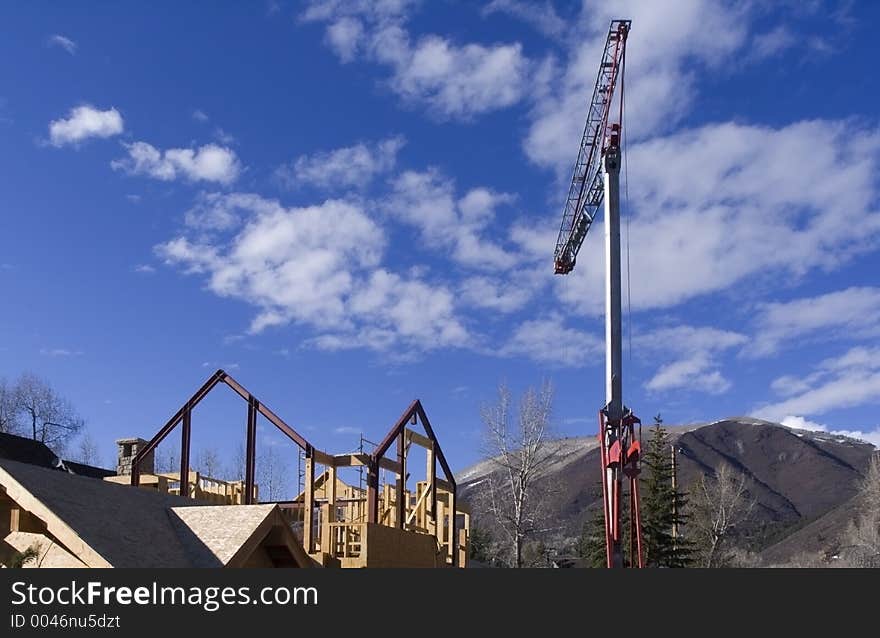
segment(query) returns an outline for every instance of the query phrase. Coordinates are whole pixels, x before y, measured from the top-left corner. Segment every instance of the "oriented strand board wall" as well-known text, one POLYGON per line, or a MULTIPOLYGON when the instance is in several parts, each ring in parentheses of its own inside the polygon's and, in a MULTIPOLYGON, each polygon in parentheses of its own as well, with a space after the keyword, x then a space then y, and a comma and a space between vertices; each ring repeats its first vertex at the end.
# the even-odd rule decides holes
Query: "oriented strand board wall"
POLYGON ((367 538, 364 546, 367 552, 366 567, 422 567, 433 568, 438 564, 436 539, 430 535, 406 531, 378 524, 368 524, 366 534, 367 538))

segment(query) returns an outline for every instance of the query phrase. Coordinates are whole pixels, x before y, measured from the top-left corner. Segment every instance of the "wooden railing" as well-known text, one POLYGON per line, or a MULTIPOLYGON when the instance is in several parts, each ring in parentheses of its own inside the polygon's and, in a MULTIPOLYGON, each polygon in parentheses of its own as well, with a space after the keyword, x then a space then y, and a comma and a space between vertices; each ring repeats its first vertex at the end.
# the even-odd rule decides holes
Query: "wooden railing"
MULTIPOLYGON (((356 558, 360 556, 362 548, 362 543, 365 538, 366 532, 366 523, 358 523, 341 522, 337 523, 328 523, 326 529, 329 529, 330 541, 326 551, 332 556, 336 558, 356 558)), ((324 540, 322 539, 322 549, 324 540)))

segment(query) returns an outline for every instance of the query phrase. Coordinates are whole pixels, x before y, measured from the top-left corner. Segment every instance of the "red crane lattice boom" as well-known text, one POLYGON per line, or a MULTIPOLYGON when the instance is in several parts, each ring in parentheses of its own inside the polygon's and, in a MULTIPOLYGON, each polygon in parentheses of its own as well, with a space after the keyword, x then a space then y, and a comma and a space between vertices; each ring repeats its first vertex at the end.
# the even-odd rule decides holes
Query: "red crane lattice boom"
POLYGON ((604 191, 602 177, 602 152, 606 145, 606 138, 610 136, 609 127, 609 118, 615 91, 623 66, 627 36, 631 20, 613 20, 609 29, 598 74, 587 115, 587 119, 563 213, 562 221, 555 250, 555 274, 569 274, 574 267, 577 255, 588 231, 603 202, 604 191))

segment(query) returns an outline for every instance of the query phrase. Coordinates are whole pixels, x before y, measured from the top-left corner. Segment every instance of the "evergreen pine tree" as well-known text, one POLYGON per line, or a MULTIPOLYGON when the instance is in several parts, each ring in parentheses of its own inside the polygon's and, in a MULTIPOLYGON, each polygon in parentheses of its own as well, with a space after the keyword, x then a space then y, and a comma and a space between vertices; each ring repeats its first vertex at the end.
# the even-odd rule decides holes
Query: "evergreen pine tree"
MULTIPOLYGON (((585 561, 587 567, 603 568, 607 566, 607 556, 604 511, 601 504, 594 510, 584 523, 577 547, 577 555, 585 561)), ((620 523, 622 535, 621 546, 623 553, 624 564, 629 566, 630 554, 630 540, 631 536, 629 504, 629 494, 627 490, 621 496, 621 519, 620 523)))
POLYGON ((468 542, 469 559, 474 560, 489 565, 493 564, 492 550, 493 539, 488 530, 476 525, 471 525, 468 542))
POLYGON ((593 510, 583 525, 582 532, 578 542, 577 551, 579 558, 583 559, 586 567, 599 568, 606 567, 607 562, 606 553, 605 524, 603 511, 601 507, 593 510))
POLYGON ((690 561, 691 548, 689 544, 681 535, 684 521, 683 512, 686 501, 684 494, 672 486, 672 470, 671 448, 668 433, 662 426, 662 418, 657 414, 655 421, 643 460, 645 469, 640 480, 643 546, 646 565, 654 567, 685 567, 690 561), (673 537, 673 526, 678 528, 677 537, 673 537))

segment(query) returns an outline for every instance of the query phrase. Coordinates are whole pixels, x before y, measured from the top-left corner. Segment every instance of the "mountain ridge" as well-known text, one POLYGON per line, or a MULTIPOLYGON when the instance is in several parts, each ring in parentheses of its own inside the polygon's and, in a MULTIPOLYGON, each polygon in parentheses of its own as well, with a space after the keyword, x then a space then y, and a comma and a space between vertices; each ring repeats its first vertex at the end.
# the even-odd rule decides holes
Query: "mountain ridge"
MULTIPOLYGON (((857 485, 876 449, 869 443, 841 435, 799 429, 747 416, 735 416, 710 422, 665 427, 678 451, 678 483, 686 491, 703 473, 710 472, 724 461, 747 476, 749 496, 757 502, 748 527, 749 549, 773 564, 783 564, 806 552, 833 554, 837 540, 854 514, 857 485)), ((602 502, 597 440, 595 436, 554 439, 550 447, 560 458, 549 465, 537 481, 553 488, 546 491, 547 527, 556 530, 552 541, 556 546, 570 547, 577 537, 584 522, 602 502)), ((456 475, 464 501, 473 502, 494 466, 492 459, 483 459, 456 475)), ((647 425, 642 432, 643 446, 649 437, 647 425)))

